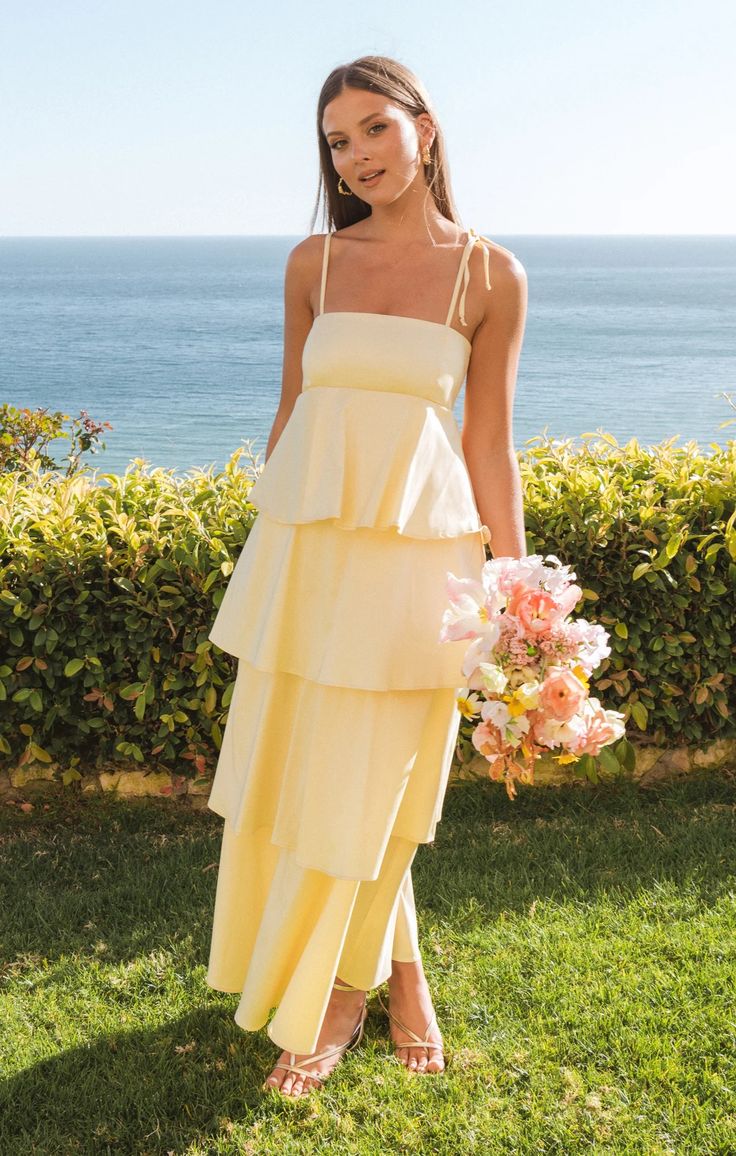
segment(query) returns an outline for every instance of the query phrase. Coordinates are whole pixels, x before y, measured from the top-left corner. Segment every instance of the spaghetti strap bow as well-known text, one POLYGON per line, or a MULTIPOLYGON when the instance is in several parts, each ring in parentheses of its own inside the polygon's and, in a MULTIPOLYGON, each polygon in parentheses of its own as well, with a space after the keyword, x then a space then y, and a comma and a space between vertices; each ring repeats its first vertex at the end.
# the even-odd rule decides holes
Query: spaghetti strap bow
POLYGON ((469 266, 469 255, 474 245, 480 243, 483 256, 485 280, 486 289, 491 290, 492 286, 490 281, 489 262, 489 249, 485 246, 493 243, 488 238, 478 233, 472 227, 468 229, 469 239, 466 251, 466 258, 463 268, 463 285, 458 304, 459 319, 463 327, 467 325, 465 313, 466 294, 470 279, 469 266))

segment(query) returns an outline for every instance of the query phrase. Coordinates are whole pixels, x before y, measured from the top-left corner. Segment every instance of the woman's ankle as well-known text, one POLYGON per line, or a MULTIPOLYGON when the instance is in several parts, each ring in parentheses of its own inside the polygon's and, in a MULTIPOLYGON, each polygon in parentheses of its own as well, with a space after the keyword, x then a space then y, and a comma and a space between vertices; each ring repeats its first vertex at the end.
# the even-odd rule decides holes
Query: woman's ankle
POLYGON ((392 985, 405 986, 409 988, 424 986, 426 981, 421 959, 409 962, 392 960, 392 972, 388 982, 392 985))

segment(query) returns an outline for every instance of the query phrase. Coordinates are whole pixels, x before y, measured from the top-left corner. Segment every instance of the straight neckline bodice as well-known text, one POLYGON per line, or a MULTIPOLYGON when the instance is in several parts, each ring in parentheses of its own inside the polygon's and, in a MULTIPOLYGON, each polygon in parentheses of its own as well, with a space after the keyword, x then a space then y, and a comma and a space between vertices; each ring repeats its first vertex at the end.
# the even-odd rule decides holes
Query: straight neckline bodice
POLYGON ((465 308, 466 295, 469 282, 469 267, 468 262, 471 250, 480 242, 483 255, 486 288, 491 289, 489 273, 489 250, 482 242, 491 243, 470 227, 463 249, 455 281, 445 322, 441 322, 404 315, 352 310, 334 310, 326 312, 324 308, 329 258, 330 244, 333 233, 327 232, 324 237, 322 271, 320 291, 319 311, 314 319, 315 323, 321 317, 341 315, 352 318, 383 318, 394 322, 398 321, 430 326, 435 330, 441 329, 455 334, 464 344, 468 354, 472 349, 471 340, 451 324, 457 303, 460 323, 466 327, 465 308), (461 280, 463 284, 462 292, 460 292, 461 280))
POLYGON ((379 318, 394 322, 407 322, 431 327, 435 330, 441 330, 454 334, 467 348, 468 352, 472 350, 472 344, 469 339, 450 324, 410 316, 361 311, 343 310, 320 312, 314 319, 314 324, 324 318, 330 317, 343 316, 351 318, 379 318))

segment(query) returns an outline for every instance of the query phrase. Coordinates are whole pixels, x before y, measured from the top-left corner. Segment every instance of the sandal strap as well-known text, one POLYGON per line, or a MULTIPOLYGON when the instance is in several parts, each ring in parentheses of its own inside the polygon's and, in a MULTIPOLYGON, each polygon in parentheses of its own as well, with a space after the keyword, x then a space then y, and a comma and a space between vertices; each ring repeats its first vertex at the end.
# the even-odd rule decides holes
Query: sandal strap
POLYGON ((390 1010, 384 1003, 381 997, 380 991, 377 991, 377 996, 380 1004, 393 1023, 401 1030, 411 1037, 416 1042, 396 1043, 394 1040, 394 1046, 398 1048, 420 1046, 444 1050, 444 1045, 435 1041, 429 1040, 426 1036, 432 1025, 436 1020, 436 1014, 434 1011, 430 1020, 425 1029, 425 1038, 422 1038, 400 1021, 390 1010))
POLYGON ((296 1053, 290 1052, 290 1064, 281 1063, 273 1065, 274 1068, 280 1068, 317 1079, 324 1080, 331 1073, 321 1073, 313 1072, 301 1065, 312 1064, 331 1057, 339 1053, 342 1054, 356 1046, 362 1038, 367 1011, 367 1006, 364 1006, 359 1020, 349 1040, 345 1043, 306 1058, 300 1064, 296 1064, 296 1053))

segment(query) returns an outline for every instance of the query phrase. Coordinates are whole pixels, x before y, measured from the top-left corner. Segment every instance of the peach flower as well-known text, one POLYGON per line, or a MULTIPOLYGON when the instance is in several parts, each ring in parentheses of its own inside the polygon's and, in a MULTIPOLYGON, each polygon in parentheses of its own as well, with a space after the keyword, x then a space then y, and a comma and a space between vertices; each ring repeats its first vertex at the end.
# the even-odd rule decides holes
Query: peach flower
POLYGON ((530 589, 524 581, 519 581, 512 589, 507 606, 507 612, 519 618, 528 634, 532 637, 548 633, 553 625, 565 617, 580 599, 582 592, 579 586, 572 585, 562 591, 558 597, 543 589, 537 588, 530 589))
POLYGON ((583 715, 587 727, 581 737, 571 745, 571 752, 578 755, 588 754, 595 757, 599 754, 601 749, 622 736, 625 732, 622 713, 604 709, 597 698, 591 697, 585 704, 583 715))
POLYGON ((491 721, 487 720, 478 724, 472 732, 471 740, 477 750, 492 763, 502 760, 512 752, 512 748, 504 742, 501 732, 491 721))
POLYGON ((545 715, 557 721, 566 722, 576 714, 587 697, 587 689, 571 669, 563 667, 550 667, 540 690, 541 707, 545 715))

